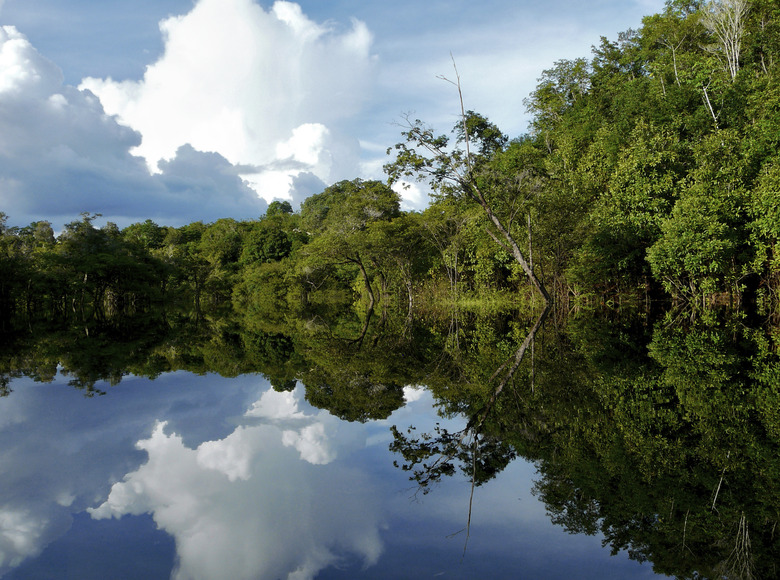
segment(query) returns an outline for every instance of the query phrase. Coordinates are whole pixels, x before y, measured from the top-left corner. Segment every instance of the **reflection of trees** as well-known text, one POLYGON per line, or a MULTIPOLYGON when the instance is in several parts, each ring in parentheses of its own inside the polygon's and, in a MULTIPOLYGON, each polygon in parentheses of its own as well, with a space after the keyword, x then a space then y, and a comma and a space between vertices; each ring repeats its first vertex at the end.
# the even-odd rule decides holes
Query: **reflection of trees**
POLYGON ((104 321, 92 321, 88 323, 58 323, 54 325, 37 324, 30 329, 4 335, 0 356, 0 376, 27 376, 37 381, 48 382, 54 379, 58 371, 69 378, 69 384, 84 391, 85 395, 104 394, 96 383, 103 382, 114 387, 128 374, 154 378, 165 372, 184 370, 196 373, 216 372, 226 377, 259 370, 248 358, 241 330, 226 318, 172 311, 151 310, 140 316, 116 316, 104 321))
POLYGON ((761 334, 744 328, 741 323, 727 318, 709 323, 697 321, 686 328, 659 324, 653 329, 648 358, 631 357, 617 368, 602 363, 625 349, 616 338, 613 326, 607 333, 595 326, 575 329, 579 343, 590 347, 582 363, 599 371, 586 382, 574 386, 578 391, 595 395, 587 407, 576 410, 578 415, 603 416, 600 422, 580 421, 553 434, 556 454, 540 454, 538 464, 541 477, 536 489, 556 522, 573 531, 600 531, 613 551, 626 550, 632 558, 651 561, 658 572, 685 577, 775 577, 778 542, 775 530, 780 510, 778 491, 778 442, 762 415, 760 402, 767 389, 756 378, 777 367, 777 358, 761 334))
POLYGON ((780 364, 776 339, 726 316, 694 321, 685 327, 614 314, 581 317, 542 326, 543 317, 531 324, 516 318, 461 317, 454 328, 448 320, 409 321, 405 312, 368 316, 343 309, 334 315, 286 316, 263 320, 205 311, 194 317, 184 312, 150 312, 142 317, 114 317, 100 323, 64 322, 40 332, 27 328, 3 334, 0 349, 0 394, 12 396, 10 379, 21 376, 49 382, 59 370, 88 395, 108 390, 97 383, 117 384, 127 374, 152 377, 174 370, 222 374, 263 373, 279 391, 304 383, 308 402, 352 422, 386 417, 403 404, 403 386, 424 384, 431 390, 443 417, 466 416, 466 428, 450 432, 442 426, 428 434, 393 428, 399 461, 425 492, 443 477, 460 472, 478 486, 496 476, 518 455, 534 461, 540 474, 535 489, 554 522, 576 533, 601 533, 612 551, 627 551, 633 559, 650 561, 658 572, 685 577, 776 577, 780 512, 780 364))
POLYGON ((55 327, 40 327, 2 336, 3 342, 0 352, 0 394, 10 394, 10 378, 25 376, 41 381, 52 381, 58 370, 69 378, 69 383, 89 396, 107 392, 97 384, 117 385, 128 374, 153 378, 164 372, 183 370, 200 374, 214 372, 226 377, 249 373, 262 373, 277 390, 291 390, 299 381, 306 385, 308 402, 345 420, 356 421, 385 418, 404 403, 403 386, 409 384, 419 384, 426 372, 430 335, 424 332, 408 333, 406 314, 360 317, 348 311, 329 318, 303 319, 295 317, 269 323, 245 317, 240 322, 228 311, 202 310, 192 315, 186 312, 151 311, 144 316, 128 317, 117 316, 99 323, 60 323, 55 327))
POLYGON ((392 430, 394 441, 390 448, 404 457, 403 471, 412 471, 411 479, 417 483, 423 493, 428 493, 430 484, 440 481, 442 475, 452 475, 454 471, 453 462, 459 459, 465 472, 469 472, 475 486, 495 477, 516 455, 504 441, 482 433, 483 425, 497 402, 499 396, 516 372, 548 313, 546 308, 536 321, 515 353, 498 368, 489 379, 489 383, 497 382, 492 392, 482 408, 473 411, 465 428, 453 434, 437 424, 434 434, 422 434, 418 440, 413 437, 415 429, 411 427, 405 436, 395 425, 392 430))
MULTIPOLYGON (((772 343, 763 333, 747 329, 738 321, 697 322, 685 328, 659 324, 654 329, 640 319, 623 319, 611 314, 610 320, 591 316, 571 321, 564 331, 537 333, 532 388, 529 369, 520 366, 508 388, 493 400, 486 392, 479 398, 453 388, 450 393, 461 401, 448 401, 442 406, 460 409, 470 418, 465 430, 452 434, 439 427, 428 435, 394 429, 393 449, 403 456, 403 466, 423 488, 460 470, 478 484, 482 481, 474 476, 475 457, 491 453, 481 445, 494 442, 498 459, 518 454, 535 461, 540 475, 534 491, 546 505, 553 522, 574 533, 601 533, 612 552, 626 551, 632 559, 651 562, 657 572, 683 577, 760 578, 777 576, 778 522, 780 518, 780 471, 777 405, 780 364, 772 343)), ((437 397, 446 398, 445 391, 437 389, 437 397)))
POLYGON ((384 314, 378 318, 373 316, 373 311, 370 307, 363 317, 341 317, 311 332, 299 333, 297 337, 298 345, 307 362, 296 377, 306 386, 306 399, 316 407, 326 409, 339 418, 350 421, 363 421, 386 418, 404 404, 403 386, 419 383, 427 365, 422 355, 426 352, 424 334, 417 334, 416 339, 404 332, 408 320, 384 314))
POLYGON ((453 463, 457 460, 462 466, 462 471, 471 479, 471 496, 466 531, 467 541, 470 533, 471 515, 474 489, 497 476, 516 456, 515 450, 499 437, 483 433, 483 427, 503 390, 514 376, 549 312, 548 306, 540 315, 513 356, 504 361, 492 375, 487 383, 498 381, 483 407, 472 412, 465 428, 455 433, 451 433, 437 423, 434 434, 422 434, 418 440, 413 437, 414 427, 409 428, 406 437, 394 424, 391 428, 394 440, 389 449, 402 455, 405 462, 401 467, 404 471, 412 471, 410 479, 416 482, 423 494, 429 493, 431 484, 439 482, 442 476, 452 476, 455 470, 453 463))

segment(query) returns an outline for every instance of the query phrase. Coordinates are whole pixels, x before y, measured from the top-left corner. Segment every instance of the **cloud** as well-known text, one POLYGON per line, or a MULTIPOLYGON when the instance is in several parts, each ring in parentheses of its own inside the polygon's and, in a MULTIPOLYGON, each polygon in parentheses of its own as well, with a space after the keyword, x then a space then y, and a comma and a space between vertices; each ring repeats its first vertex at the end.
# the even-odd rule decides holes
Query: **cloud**
POLYGON ((359 144, 340 127, 360 109, 369 95, 372 79, 371 35, 364 24, 355 20, 347 31, 340 31, 330 24, 318 24, 307 18, 296 3, 277 1, 268 12, 253 0, 199 0, 189 14, 168 18, 159 25, 165 41, 164 55, 147 69, 141 81, 86 78, 80 86, 98 95, 105 109, 142 135, 141 143, 132 151, 144 157, 151 170, 158 171, 160 161, 171 159, 182 145, 189 144, 196 150, 217 152, 234 165, 248 166, 243 176, 264 199, 296 197, 295 178, 309 172, 323 183, 354 177, 358 170, 359 144))
POLYGON ((335 460, 340 452, 353 451, 362 443, 347 435, 341 426, 341 422, 328 413, 320 411, 313 415, 307 415, 300 409, 304 389, 300 386, 292 392, 277 392, 269 389, 244 415, 250 419, 258 419, 273 423, 281 429, 281 441, 284 446, 296 449, 299 453, 300 459, 316 465, 325 465, 335 460))
POLYGON ((401 208, 406 211, 411 210, 423 210, 428 204, 430 199, 429 196, 430 194, 427 187, 418 183, 414 183, 405 181, 399 181, 394 183, 392 189, 398 193, 401 198, 401 208))
POLYGON ((71 527, 72 516, 91 507, 96 518, 151 513, 160 527, 176 538, 180 578, 313 577, 317 571, 345 557, 358 557, 368 565, 375 562, 383 548, 379 533, 382 508, 378 482, 353 460, 353 454, 366 446, 367 425, 344 425, 326 412, 306 404, 302 387, 281 394, 272 390, 266 381, 251 375, 232 379, 176 373, 149 380, 128 378, 99 400, 86 400, 61 377, 51 384, 35 384, 27 380, 14 381, 14 392, 0 405, 0 434, 7 443, 0 451, 0 576, 38 554, 71 527), (230 381, 230 390, 216 388, 230 381), (231 569, 219 571, 221 565, 230 563, 231 569))
POLYGON ((153 176, 142 159, 129 151, 142 143, 141 135, 106 114, 95 94, 63 84, 61 70, 38 53, 25 36, 13 26, 0 27, 0 187, 0 206, 17 223, 43 219, 71 219, 83 211, 100 212, 107 218, 124 224, 149 218, 157 218, 172 226, 200 219, 207 221, 226 216, 241 218, 256 217, 264 211, 265 205, 239 176, 239 170, 218 153, 202 153, 187 145, 180 146, 153 176))
POLYGON ((168 203, 173 206, 165 209, 168 214, 178 210, 187 221, 193 221, 204 215, 218 217, 228 216, 235 217, 256 217, 265 211, 265 202, 258 199, 255 193, 239 175, 240 169, 231 164, 223 157, 217 153, 209 153, 198 151, 189 145, 183 145, 177 151, 173 160, 160 162, 161 173, 152 178, 168 196, 168 203))
MULTIPOLYGON (((151 513, 159 527, 175 537, 179 564, 173 578, 314 578, 318 572, 349 554, 358 555, 367 566, 376 563, 382 551, 378 506, 370 491, 374 487, 365 474, 350 467, 326 465, 336 453, 329 451, 330 425, 320 420, 326 413, 306 417, 306 424, 300 431, 284 430, 272 424, 240 426, 224 439, 204 442, 195 449, 188 448, 177 434, 165 434, 165 423, 159 423, 149 438, 140 441, 137 446, 148 454, 148 461, 114 485, 106 501, 89 511, 95 519, 151 513)), ((249 411, 251 416, 265 416, 269 413, 302 420, 286 394, 280 394, 281 401, 272 401, 274 393, 268 393, 249 411)))
MULTIPOLYGON (((398 117, 402 111, 414 110, 414 118, 420 118, 440 132, 447 132, 456 124, 459 107, 457 90, 438 77, 454 78, 452 56, 456 62, 461 79, 465 106, 486 115, 511 137, 519 136, 528 131, 529 118, 522 101, 534 90, 543 70, 551 68, 557 60, 591 56, 591 46, 599 44, 601 35, 614 39, 619 31, 639 27, 643 15, 663 8, 664 0, 642 0, 583 3, 575 0, 553 0, 543 3, 514 2, 507 0, 492 0, 481 3, 453 0, 445 3, 430 2, 414 7, 416 18, 401 20, 393 35, 377 33, 376 51, 384 58, 377 93, 395 101, 393 116, 398 117)), ((390 135, 384 146, 399 140, 397 136, 390 135)))
MULTIPOLYGON (((93 66, 92 71, 114 70, 114 77, 96 71, 76 88, 64 84, 61 70, 43 57, 14 28, 6 27, 0 35, 0 202, 17 226, 36 219, 72 219, 83 211, 99 212, 121 224, 150 218, 172 225, 221 217, 256 217, 266 206, 254 197, 290 199, 294 205, 339 179, 383 178, 384 149, 401 138, 392 122, 405 109, 446 133, 457 122, 457 91, 436 76, 452 76, 451 51, 461 72, 466 106, 484 113, 512 137, 526 132, 528 119, 522 103, 542 71, 558 59, 585 56, 603 33, 612 38, 619 30, 640 25, 640 15, 663 7, 663 0, 598 3, 586 10, 570 0, 532 6, 496 0, 484 6, 466 2, 415 4, 413 19, 397 16, 406 12, 377 3, 355 5, 302 2, 308 15, 294 2, 261 3, 257 0, 180 0, 174 4, 190 11, 159 22, 160 52, 156 41, 142 78, 128 79, 122 56, 91 48, 88 60, 74 54, 72 45, 41 39, 41 45, 70 65, 69 79, 83 62, 114 62, 115 66, 93 66), (216 173, 198 184, 176 169, 197 165, 216 173), (363 21, 349 20, 350 13, 358 13, 363 21), (170 170, 169 179, 157 178, 170 170)), ((54 35, 43 26, 50 20, 30 17, 36 11, 13 4, 4 11, 28 25, 34 38, 66 40, 60 25, 54 35)), ((421 209, 429 202, 424 192, 404 191, 404 208, 421 209)), ((79 18, 78 36, 95 40, 94 20, 79 18)), ((134 34, 138 56, 150 50, 148 29, 134 34)), ((133 71, 144 65, 136 56, 133 71)), ((100 37, 117 33, 106 27, 100 37)))

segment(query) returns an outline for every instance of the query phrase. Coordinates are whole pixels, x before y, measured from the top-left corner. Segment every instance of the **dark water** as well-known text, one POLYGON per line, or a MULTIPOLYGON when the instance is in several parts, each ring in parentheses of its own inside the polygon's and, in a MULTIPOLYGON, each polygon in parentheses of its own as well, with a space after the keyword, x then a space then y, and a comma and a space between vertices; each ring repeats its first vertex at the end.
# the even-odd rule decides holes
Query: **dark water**
MULTIPOLYGON (((203 362, 239 343, 242 359, 267 357, 248 348, 262 337, 211 331, 187 364, 197 370, 173 370, 171 347, 178 339, 139 350, 145 372, 137 360, 121 369, 76 369, 73 342, 53 378, 40 370, 57 357, 48 345, 45 363, 31 363, 30 342, 5 345, 21 370, 6 373, 8 395, 0 400, 0 570, 3 578, 540 578, 643 578, 665 573, 691 577, 726 570, 720 577, 762 577, 775 566, 778 505, 776 407, 776 360, 766 339, 712 323, 685 328, 601 319, 569 325, 564 335, 548 320, 515 374, 493 403, 486 403, 492 391, 476 380, 497 373, 491 360, 510 361, 533 323, 477 322, 458 334, 434 332, 393 352, 379 339, 344 347, 332 333, 319 345, 291 333, 288 352, 275 363, 288 370, 225 373, 225 362, 203 362), (467 439, 457 438, 452 469, 422 488, 400 467, 411 458, 391 449, 394 425, 409 436, 408 447, 438 441, 436 433, 476 433, 481 451, 476 463, 467 439), (394 369, 396 383, 386 377, 389 362, 428 350, 432 351, 394 369), (426 370, 430 386, 409 378, 429 357, 435 364, 426 370), (392 407, 370 405, 397 388, 403 397, 392 407), (351 364, 365 352, 366 375, 357 381, 351 364), (361 391, 351 402, 343 400, 343 387, 361 391), (361 420, 338 419, 354 412, 361 420), (290 385, 292 370, 302 379, 290 385), (747 536, 749 549, 737 544, 747 536)), ((89 360, 101 359, 111 341, 92 330, 89 360)))

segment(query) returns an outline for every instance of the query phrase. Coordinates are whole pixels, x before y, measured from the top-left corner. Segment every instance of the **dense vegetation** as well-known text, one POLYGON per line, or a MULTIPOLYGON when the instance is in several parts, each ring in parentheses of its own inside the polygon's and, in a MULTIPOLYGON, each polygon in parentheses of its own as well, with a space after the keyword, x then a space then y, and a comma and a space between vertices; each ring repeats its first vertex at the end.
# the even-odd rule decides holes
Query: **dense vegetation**
POLYGON ((422 383, 433 392, 443 415, 466 415, 465 431, 418 434, 404 426, 393 429, 399 464, 424 488, 460 469, 478 485, 496 476, 518 454, 534 461, 541 475, 536 488, 554 520, 573 532, 602 532, 610 547, 653 562, 657 571, 684 577, 777 577, 780 458, 778 337, 750 327, 744 313, 701 308, 726 299, 778 311, 780 216, 780 7, 772 0, 669 0, 663 13, 645 18, 641 28, 595 46, 591 57, 554 63, 525 103, 534 116, 529 134, 511 140, 484 116, 467 110, 451 134, 440 134, 416 119, 408 122, 386 168, 389 182, 345 180, 306 200, 297 212, 286 202, 272 202, 265 216, 248 222, 229 219, 170 228, 147 220, 121 230, 111 223, 95 228, 96 215, 84 214, 56 236, 48 221, 13 229, 0 213, 0 389, 8 395, 12 378, 23 375, 47 382, 61 371, 88 394, 99 393, 98 382, 119 383, 126 373, 152 377, 167 371, 263 373, 279 391, 304 385, 309 402, 351 422, 386 418, 404 402, 403 386, 422 383), (562 308, 540 329, 529 314, 549 295, 555 303, 661 298, 699 309, 682 325, 643 310, 637 319, 614 312, 568 318, 562 308), (401 212, 399 195, 389 186, 413 179, 424 181, 434 194, 431 205, 423 212, 401 212), (480 304, 484 311, 495 300, 510 301, 523 315, 495 319, 465 315, 447 305, 480 304), (43 319, 56 323, 44 333, 29 332, 43 319))
POLYGON ((355 180, 338 183, 305 201, 296 214, 287 202, 274 202, 264 217, 243 223, 227 218, 175 228, 148 221, 120 230, 111 224, 95 229, 92 214, 67 225, 57 238, 47 221, 13 229, 0 219, 0 319, 24 312, 107 314, 165 300, 232 301, 241 309, 273 309, 336 299, 350 300, 356 291, 368 305, 384 300, 418 307, 455 299, 532 295, 533 285, 559 302, 591 296, 639 295, 702 303, 723 297, 775 303, 778 265, 780 162, 780 8, 772 0, 669 0, 663 13, 644 18, 642 28, 621 34, 616 42, 603 38, 590 59, 561 60, 544 72, 526 104, 534 119, 529 134, 511 140, 484 116, 466 110, 450 137, 410 118, 386 168, 390 185, 415 178, 426 182, 435 196, 425 212, 401 212, 398 194, 381 182, 355 180))

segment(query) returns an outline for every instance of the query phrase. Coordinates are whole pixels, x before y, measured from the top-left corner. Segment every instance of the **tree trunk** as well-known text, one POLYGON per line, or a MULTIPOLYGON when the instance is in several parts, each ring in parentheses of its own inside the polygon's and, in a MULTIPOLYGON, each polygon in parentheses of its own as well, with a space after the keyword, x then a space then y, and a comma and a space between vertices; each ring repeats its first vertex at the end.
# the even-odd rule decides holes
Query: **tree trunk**
POLYGON ((375 303, 375 298, 371 287, 371 283, 369 277, 361 260, 358 258, 353 261, 358 265, 362 275, 364 281, 365 287, 369 297, 369 302, 368 309, 372 311, 375 303))
POLYGON ((553 301, 543 284, 535 275, 532 268, 523 255, 517 243, 511 234, 503 225, 499 219, 494 213, 477 185, 473 183, 463 184, 465 189, 471 192, 472 197, 478 202, 498 231, 503 237, 506 242, 506 244, 497 238, 493 233, 488 230, 488 232, 494 240, 505 248, 514 258, 526 274, 531 282, 549 305, 553 301))

